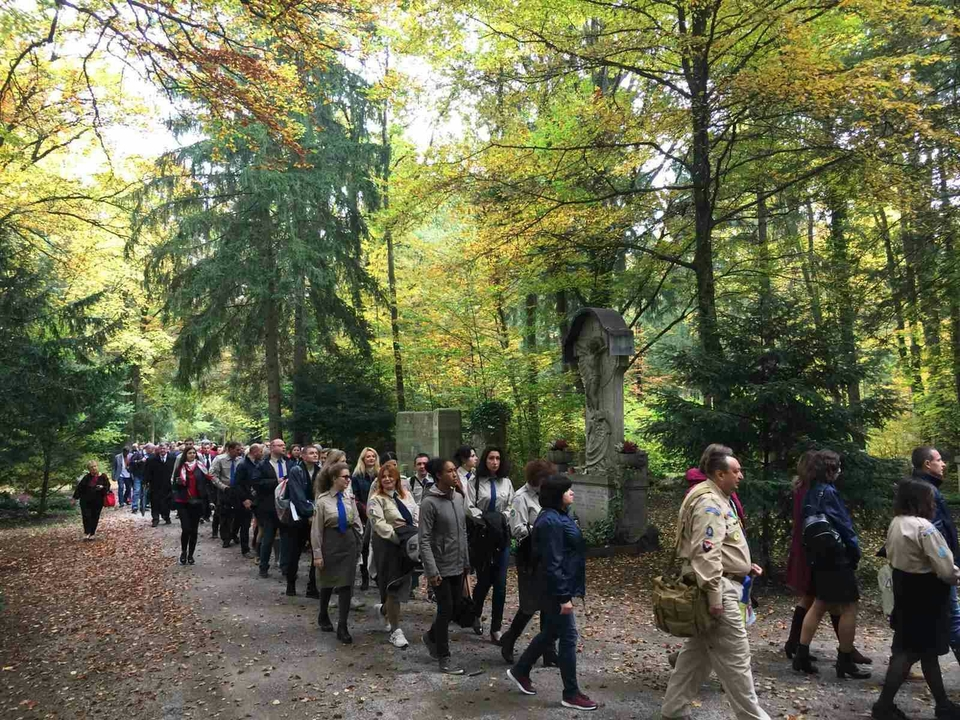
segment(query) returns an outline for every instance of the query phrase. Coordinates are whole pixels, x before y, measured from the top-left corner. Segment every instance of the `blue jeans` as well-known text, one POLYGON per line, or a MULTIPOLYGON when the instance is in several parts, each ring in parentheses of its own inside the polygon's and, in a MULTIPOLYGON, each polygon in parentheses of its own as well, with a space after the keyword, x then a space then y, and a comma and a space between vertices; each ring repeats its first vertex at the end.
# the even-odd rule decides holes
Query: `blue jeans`
POLYGON ((950 646, 955 650, 960 650, 960 603, 958 603, 958 590, 957 586, 950 586, 950 646))
POLYGON ((487 595, 492 585, 493 590, 491 624, 490 622, 490 633, 501 631, 506 595, 506 584, 510 553, 508 545, 482 572, 478 572, 476 584, 473 597, 475 614, 480 618, 487 595))
POLYGON ((576 658, 578 634, 573 613, 561 615, 559 602, 554 597, 545 600, 541 608, 541 629, 521 656, 514 667, 514 675, 528 677, 533 667, 543 654, 551 649, 555 640, 560 639, 557 660, 560 668, 563 687, 563 699, 569 700, 579 694, 576 670, 576 658))
POLYGON ((142 477, 138 477, 134 476, 132 479, 133 486, 132 497, 132 508, 133 512, 142 511, 145 509, 146 501, 142 477))
POLYGON ((130 493, 132 486, 132 478, 128 477, 119 477, 116 479, 117 485, 117 503, 119 507, 125 504, 125 499, 128 493, 130 493))

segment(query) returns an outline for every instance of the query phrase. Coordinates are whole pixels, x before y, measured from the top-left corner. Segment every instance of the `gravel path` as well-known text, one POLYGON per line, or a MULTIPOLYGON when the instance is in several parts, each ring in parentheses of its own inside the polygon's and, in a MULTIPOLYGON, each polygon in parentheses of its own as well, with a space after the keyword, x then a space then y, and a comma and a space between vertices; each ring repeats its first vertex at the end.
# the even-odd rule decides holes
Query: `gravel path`
MULTIPOLYGON (((470 674, 460 677, 441 676, 417 639, 432 621, 433 605, 419 600, 405 606, 403 626, 412 646, 402 651, 390 646, 372 611, 376 592, 361 594, 368 607, 350 615, 354 645, 346 647, 316 627, 317 602, 303 597, 287 598, 274 568, 269 579, 258 579, 256 564, 208 537, 209 525, 202 525, 196 566, 179 567, 179 525, 150 528, 149 519, 106 510, 96 542, 81 542, 79 518, 71 523, 0 530, 0 583, 3 593, 0 634, 0 716, 14 718, 152 718, 361 719, 418 717, 443 720, 502 717, 553 718, 559 710, 560 679, 557 670, 536 670, 532 676, 539 695, 522 697, 506 679, 498 649, 466 630, 452 632, 452 653, 470 674)), ((582 690, 602 704, 594 718, 656 718, 669 673, 665 657, 676 642, 652 628, 647 586, 663 559, 659 554, 589 560, 587 605, 576 604, 582 641, 578 662, 582 690)), ((877 661, 873 680, 840 682, 830 670, 835 646, 823 625, 814 648, 824 672, 812 680, 791 672, 781 651, 792 606, 789 598, 761 598, 760 618, 750 633, 760 701, 773 718, 867 718, 885 666, 889 635, 873 602, 864 602, 860 647, 877 661)), ((733 718, 715 678, 705 685, 693 717, 714 720, 733 718)), ((933 706, 922 681, 905 685, 900 704, 910 717, 933 717, 933 706)), ((948 692, 960 697, 960 672, 953 658, 942 658, 948 692)), ((515 592, 511 582, 506 616, 513 617, 515 592)), ((304 558, 299 591, 305 585, 304 558)))

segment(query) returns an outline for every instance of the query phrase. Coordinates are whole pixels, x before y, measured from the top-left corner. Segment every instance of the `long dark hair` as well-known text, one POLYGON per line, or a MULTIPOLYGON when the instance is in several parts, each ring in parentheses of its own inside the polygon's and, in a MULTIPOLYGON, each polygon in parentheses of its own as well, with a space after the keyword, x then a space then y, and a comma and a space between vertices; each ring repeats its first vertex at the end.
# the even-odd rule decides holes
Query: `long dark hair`
MULTIPOLYGON (((489 446, 484 449, 480 459, 476 474, 477 477, 481 479, 490 477, 490 472, 487 466, 487 458, 491 452, 497 452, 500 454, 501 462, 496 475, 497 478, 505 478, 509 477, 509 463, 501 448, 494 446, 489 446)), ((469 459, 469 452, 467 456, 469 459)))
POLYGON ((541 484, 539 496, 542 509, 551 508, 560 512, 564 512, 563 503, 563 495, 573 486, 568 476, 556 474, 550 476, 541 484))

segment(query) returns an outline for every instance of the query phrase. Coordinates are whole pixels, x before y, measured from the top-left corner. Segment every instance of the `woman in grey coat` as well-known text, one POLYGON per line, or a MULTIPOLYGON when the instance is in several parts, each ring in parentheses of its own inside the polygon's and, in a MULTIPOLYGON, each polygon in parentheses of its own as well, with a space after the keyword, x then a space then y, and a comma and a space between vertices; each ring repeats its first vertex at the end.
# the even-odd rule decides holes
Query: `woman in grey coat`
POLYGON ((431 656, 438 660, 441 672, 456 675, 463 674, 463 669, 453 665, 450 655, 448 629, 461 595, 464 576, 470 569, 466 530, 465 498, 457 489, 459 485, 456 466, 453 462, 435 458, 430 463, 430 472, 436 482, 425 492, 420 506, 419 539, 421 558, 429 585, 433 587, 437 603, 437 612, 435 620, 429 631, 422 638, 431 656))

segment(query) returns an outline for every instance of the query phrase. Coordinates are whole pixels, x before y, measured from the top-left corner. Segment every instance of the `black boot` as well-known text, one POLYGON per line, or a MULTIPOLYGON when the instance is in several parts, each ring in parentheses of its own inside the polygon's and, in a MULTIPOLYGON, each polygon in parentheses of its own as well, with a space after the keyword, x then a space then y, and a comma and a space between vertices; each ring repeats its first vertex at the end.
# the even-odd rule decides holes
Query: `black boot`
POLYGON ((341 643, 346 644, 352 644, 353 640, 348 630, 346 625, 340 624, 337 628, 337 638, 341 643))
POLYGON ((784 646, 784 651, 788 659, 793 659, 799 645, 802 626, 807 610, 801 606, 795 606, 788 639, 784 646))
POLYGON ((285 594, 292 597, 297 595, 296 590, 296 585, 295 581, 287 580, 286 590, 285 594))
POLYGON ((506 663, 512 666, 515 662, 514 657, 514 649, 516 638, 511 634, 510 629, 501 636, 500 644, 502 657, 506 663))
MULTIPOLYGON (((850 654, 854 664, 865 664, 869 665, 872 664, 872 659, 865 656, 854 647, 850 654)), ((831 614, 831 622, 838 640, 839 640, 839 630, 840 616, 838 615, 831 614)))
POLYGON ((179 564, 182 565, 186 565, 187 561, 187 556, 185 551, 183 551, 180 555, 179 560, 179 564))
POLYGON ((326 632, 333 632, 334 628, 327 613, 321 610, 318 616, 318 624, 321 631, 326 632))
MULTIPOLYGON (((809 645, 798 644, 796 652, 794 656, 792 666, 794 670, 803 672, 807 674, 818 674, 818 669, 812 663, 810 655, 810 650, 809 645)), ((838 661, 838 669, 839 667, 839 659, 838 661)))
POLYGON ((367 591, 369 588, 369 572, 367 568, 361 565, 361 582, 360 591, 367 591))
POLYGON ((871 677, 871 672, 862 670, 853 662, 851 653, 838 652, 837 657, 836 666, 837 677, 841 679, 848 677, 855 679, 866 679, 871 677))

